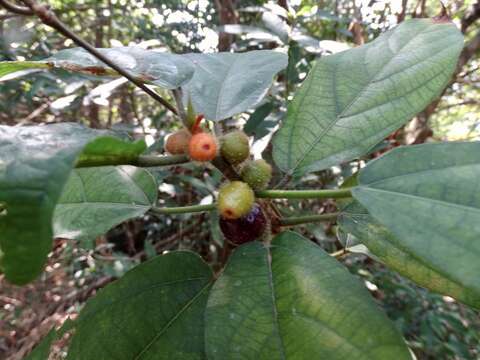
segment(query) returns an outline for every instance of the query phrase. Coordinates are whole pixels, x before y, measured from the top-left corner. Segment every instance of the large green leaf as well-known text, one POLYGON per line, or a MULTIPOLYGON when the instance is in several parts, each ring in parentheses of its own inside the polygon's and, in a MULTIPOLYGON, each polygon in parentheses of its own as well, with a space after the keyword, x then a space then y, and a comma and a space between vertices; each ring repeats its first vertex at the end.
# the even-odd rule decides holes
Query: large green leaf
POLYGON ((276 237, 269 248, 257 242, 239 247, 230 258, 226 268, 211 290, 205 315, 206 323, 206 351, 209 359, 269 359, 366 359, 410 359, 408 350, 400 336, 381 310, 377 308, 367 291, 344 267, 317 246, 295 233, 285 232, 276 237))
MULTIPOLYGON (((139 147, 138 143, 114 142, 117 146, 111 146, 111 132, 94 130, 75 124, 64 123, 45 126, 19 127, 0 126, 0 202, 7 209, 0 213, 0 232, 1 268, 9 281, 18 284, 23 284, 33 279, 41 272, 52 242, 52 216, 59 197, 77 158, 86 144, 92 142, 97 158, 101 149, 108 158, 115 154, 123 159, 133 155, 132 148, 139 152, 145 148, 145 143, 139 147)), ((88 160, 90 155, 83 155, 84 160, 88 160)))
POLYGON ((480 176, 480 141, 471 143, 440 143, 398 148, 370 163, 360 172, 358 179, 359 186, 353 189, 352 194, 368 211, 377 220, 394 235, 387 239, 391 244, 414 258, 420 263, 436 272, 457 286, 454 295, 463 301, 478 307, 480 303, 480 193, 478 180, 480 176))
MULTIPOLYGON (((118 47, 107 49, 97 49, 117 65, 128 71, 135 77, 141 81, 159 86, 168 89, 172 89, 180 87, 191 79, 194 72, 194 68, 188 60, 179 55, 158 52, 137 47, 118 47)), ((101 76, 117 76, 118 74, 85 50, 81 48, 73 48, 60 51, 50 58, 37 62, 33 61, 25 62, 10 62, 0 63, 0 77, 8 73, 29 68, 60 68, 69 71, 101 76)))
POLYGON ((105 233, 113 227, 130 218, 141 216, 153 206, 157 197, 157 186, 154 177, 146 170, 130 166, 106 167, 75 169, 71 174, 55 209, 53 224, 55 237, 74 239, 89 240, 105 233))
POLYGON ((68 359, 82 360, 141 359, 183 359, 188 360, 205 359, 204 346, 204 312, 212 277, 211 269, 196 255, 188 252, 173 252, 155 258, 136 267, 120 279, 100 291, 95 297, 88 301, 78 318, 75 332, 68 354, 68 359))
POLYGON ((401 242, 384 226, 377 221, 357 202, 353 202, 344 209, 338 219, 339 224, 343 230, 352 234, 359 240, 368 247, 369 251, 378 259, 386 265, 404 276, 409 278, 418 284, 433 291, 450 296, 472 306, 480 307, 480 293, 470 290, 451 280, 447 276, 443 274, 442 268, 438 269, 422 260, 417 258, 409 252, 401 247, 401 242))
POLYGON ((409 120, 437 97, 450 80, 463 44, 463 37, 453 24, 429 19, 414 19, 404 22, 369 44, 320 59, 314 66, 288 108, 287 117, 274 140, 274 158, 277 165, 290 175, 297 176, 351 160, 364 154, 386 136, 409 120))
POLYGON ((266 50, 241 53, 188 54, 184 55, 195 65, 195 73, 192 79, 185 87, 186 97, 190 97, 197 113, 202 113, 210 120, 221 120, 245 111, 257 105, 266 94, 272 82, 274 75, 287 66, 287 55, 278 52, 266 50))

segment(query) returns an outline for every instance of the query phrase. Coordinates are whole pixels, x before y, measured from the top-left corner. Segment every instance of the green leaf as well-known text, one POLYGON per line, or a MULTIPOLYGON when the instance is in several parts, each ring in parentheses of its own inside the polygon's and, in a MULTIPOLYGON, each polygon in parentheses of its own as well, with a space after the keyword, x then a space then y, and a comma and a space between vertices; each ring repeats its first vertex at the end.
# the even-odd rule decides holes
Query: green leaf
POLYGON ((362 284, 334 259, 313 243, 295 233, 286 232, 277 236, 270 247, 254 242, 239 247, 232 255, 223 273, 212 288, 205 313, 206 325, 206 349, 208 358, 225 360, 232 359, 327 359, 331 360, 352 358, 369 360, 380 359, 410 359, 409 352, 402 339, 385 315, 375 304, 362 284))
MULTIPOLYGON (((387 228, 394 236, 388 239, 392 245, 415 258, 420 263, 438 273, 464 290, 461 300, 477 307, 480 306, 480 221, 480 192, 478 186, 480 175, 480 141, 470 143, 447 143, 429 144, 397 148, 378 159, 371 162, 361 171, 358 178, 359 186, 352 190, 353 195, 368 211, 374 218, 387 228)), ((462 292, 458 288, 456 297, 462 292)))
POLYGON ((42 62, 28 61, 9 61, 5 62, 0 62, 0 82, 9 80, 14 79, 18 77, 26 75, 31 72, 36 71, 47 68, 50 68, 48 64, 42 62))
POLYGON ((465 303, 475 307, 480 307, 480 294, 463 287, 462 285, 451 280, 443 274, 442 269, 435 269, 432 265, 427 263, 416 257, 411 253, 403 249, 400 242, 391 232, 372 217, 358 202, 354 201, 344 209, 338 219, 339 224, 343 230, 350 233, 367 246, 369 251, 379 260, 392 269, 422 286, 435 292, 450 296, 465 303))
MULTIPOLYGON (((194 68, 189 61, 185 59, 180 55, 162 53, 137 47, 119 47, 115 48, 101 48, 97 50, 116 64, 120 66, 140 81, 153 84, 166 89, 174 89, 180 87, 191 79, 194 72, 194 68)), ((69 71, 82 73, 90 75, 105 76, 119 76, 116 72, 82 48, 73 48, 60 51, 50 58, 41 61, 15 62, 0 63, 0 76, 2 76, 2 69, 6 72, 12 72, 11 68, 18 67, 16 71, 20 69, 33 68, 59 68, 69 71)))
POLYGON ((141 216, 147 212, 156 201, 157 195, 157 185, 155 180, 149 172, 143 169, 130 166, 106 167, 75 169, 71 174, 55 209, 53 224, 54 230, 54 237, 85 240, 91 240, 105 233, 115 226, 130 218, 141 216))
POLYGON ((185 54, 195 67, 195 73, 192 79, 186 86, 186 98, 190 97, 196 112, 204 114, 208 120, 221 120, 243 112, 257 105, 266 94, 272 82, 274 75, 287 66, 287 55, 278 52, 265 50, 242 53, 185 54))
POLYGON ((113 359, 121 360, 142 359, 205 359, 204 350, 204 311, 212 278, 211 270, 197 255, 187 252, 173 252, 168 254, 156 257, 136 267, 127 273, 120 279, 101 290, 95 297, 88 301, 78 318, 75 334, 72 340, 67 359, 83 360, 102 359, 108 360, 113 359))
POLYGON ((52 219, 54 210, 59 197, 77 158, 86 144, 95 140, 95 148, 104 148, 106 155, 116 154, 122 158, 124 151, 131 155, 131 147, 139 151, 138 144, 118 143, 118 147, 102 146, 103 142, 111 145, 112 132, 89 129, 77 124, 62 123, 45 126, 17 127, 0 126, 0 203, 4 204, 6 210, 0 213, 0 248, 3 255, 1 259, 1 267, 9 281, 16 284, 24 284, 34 279, 42 270, 52 243, 52 219))
POLYGON ((255 110, 250 116, 243 129, 246 134, 250 136, 256 135, 258 129, 267 116, 271 113, 275 106, 269 102, 262 105, 255 110))
POLYGON ((452 23, 439 22, 429 19, 412 19, 385 33, 371 43, 330 56, 322 57, 314 66, 288 108, 287 117, 274 140, 274 159, 279 168, 296 177, 312 171, 320 170, 361 156, 390 133, 408 121, 438 96, 450 80, 463 46, 463 36, 452 23))

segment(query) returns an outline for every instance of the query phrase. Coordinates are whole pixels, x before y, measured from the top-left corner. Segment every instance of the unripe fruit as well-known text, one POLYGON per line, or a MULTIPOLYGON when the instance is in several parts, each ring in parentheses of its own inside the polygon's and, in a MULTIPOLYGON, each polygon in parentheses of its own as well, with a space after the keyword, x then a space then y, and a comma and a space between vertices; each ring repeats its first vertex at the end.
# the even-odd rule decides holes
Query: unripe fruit
POLYGON ((249 143, 247 135, 241 131, 234 131, 223 136, 221 140, 221 154, 230 164, 234 165, 239 164, 248 158, 250 151, 249 143))
POLYGON ((249 186, 255 190, 261 190, 267 187, 271 179, 272 175, 272 166, 262 159, 251 161, 245 165, 241 172, 241 177, 249 186))
POLYGON ((265 230, 267 221, 263 212, 258 204, 254 204, 251 210, 247 215, 237 219, 220 219, 219 224, 223 234, 227 240, 237 245, 252 241, 261 237, 265 230))
POLYGON ((226 184, 221 187, 219 192, 217 204, 218 209, 221 216, 226 219, 237 219, 248 214, 253 206, 255 198, 253 190, 245 183, 240 181, 233 181, 226 184))
POLYGON ((164 147, 166 152, 173 155, 186 154, 188 150, 190 140, 192 136, 188 130, 182 129, 170 135, 167 139, 164 147))
POLYGON ((212 160, 216 157, 217 153, 217 145, 215 139, 211 134, 205 133, 197 133, 191 137, 189 144, 189 154, 191 159, 197 161, 208 161, 212 160))

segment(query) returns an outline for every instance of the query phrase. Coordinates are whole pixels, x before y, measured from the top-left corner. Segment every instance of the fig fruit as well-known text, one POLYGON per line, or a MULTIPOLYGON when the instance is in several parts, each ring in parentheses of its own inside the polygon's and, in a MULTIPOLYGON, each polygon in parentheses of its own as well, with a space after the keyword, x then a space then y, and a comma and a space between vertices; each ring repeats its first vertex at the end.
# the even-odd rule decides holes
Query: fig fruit
POLYGON ((237 219, 248 214, 252 208, 255 198, 253 190, 245 183, 240 181, 233 181, 224 185, 220 188, 217 203, 218 210, 221 216, 225 219, 237 219))
POLYGON ((239 245, 260 238, 266 229, 267 221, 265 216, 261 208, 258 204, 254 204, 250 212, 246 215, 237 219, 228 219, 220 218, 219 224, 222 232, 226 240, 234 244, 239 245))
POLYGON ((221 139, 221 145, 220 150, 221 154, 230 164, 235 165, 239 164, 248 158, 250 151, 248 136, 244 132, 240 131, 235 131, 224 135, 221 139))
POLYGON ((213 135, 206 133, 201 132, 194 135, 190 138, 188 150, 191 159, 197 161, 211 161, 216 157, 217 153, 217 144, 215 139, 213 135))
POLYGON ((249 162, 242 168, 241 175, 242 180, 246 182, 252 189, 257 190, 261 190, 267 187, 271 179, 272 175, 272 166, 262 159, 249 162))
POLYGON ((166 152, 173 155, 184 154, 188 152, 189 143, 192 136, 188 130, 183 129, 174 133, 167 137, 166 142, 164 147, 166 152))

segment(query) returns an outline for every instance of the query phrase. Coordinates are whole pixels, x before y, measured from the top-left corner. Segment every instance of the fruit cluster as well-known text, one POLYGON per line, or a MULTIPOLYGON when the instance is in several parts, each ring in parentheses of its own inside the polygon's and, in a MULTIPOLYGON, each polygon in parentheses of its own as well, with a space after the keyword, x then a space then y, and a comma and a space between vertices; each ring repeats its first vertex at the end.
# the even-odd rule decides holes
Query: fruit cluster
POLYGON ((166 140, 165 149, 169 154, 187 154, 192 160, 204 162, 213 160, 216 156, 220 156, 233 167, 237 170, 242 181, 232 181, 225 184, 220 188, 217 201, 217 205, 220 216, 220 227, 226 239, 235 244, 239 244, 257 239, 264 233, 267 223, 265 216, 259 204, 255 203, 255 190, 261 190, 267 187, 271 179, 272 173, 272 168, 264 159, 250 160, 250 149, 248 136, 243 131, 233 131, 221 137, 218 142, 214 136, 200 127, 203 116, 199 115, 193 123, 190 129, 182 129, 170 135, 166 140))

